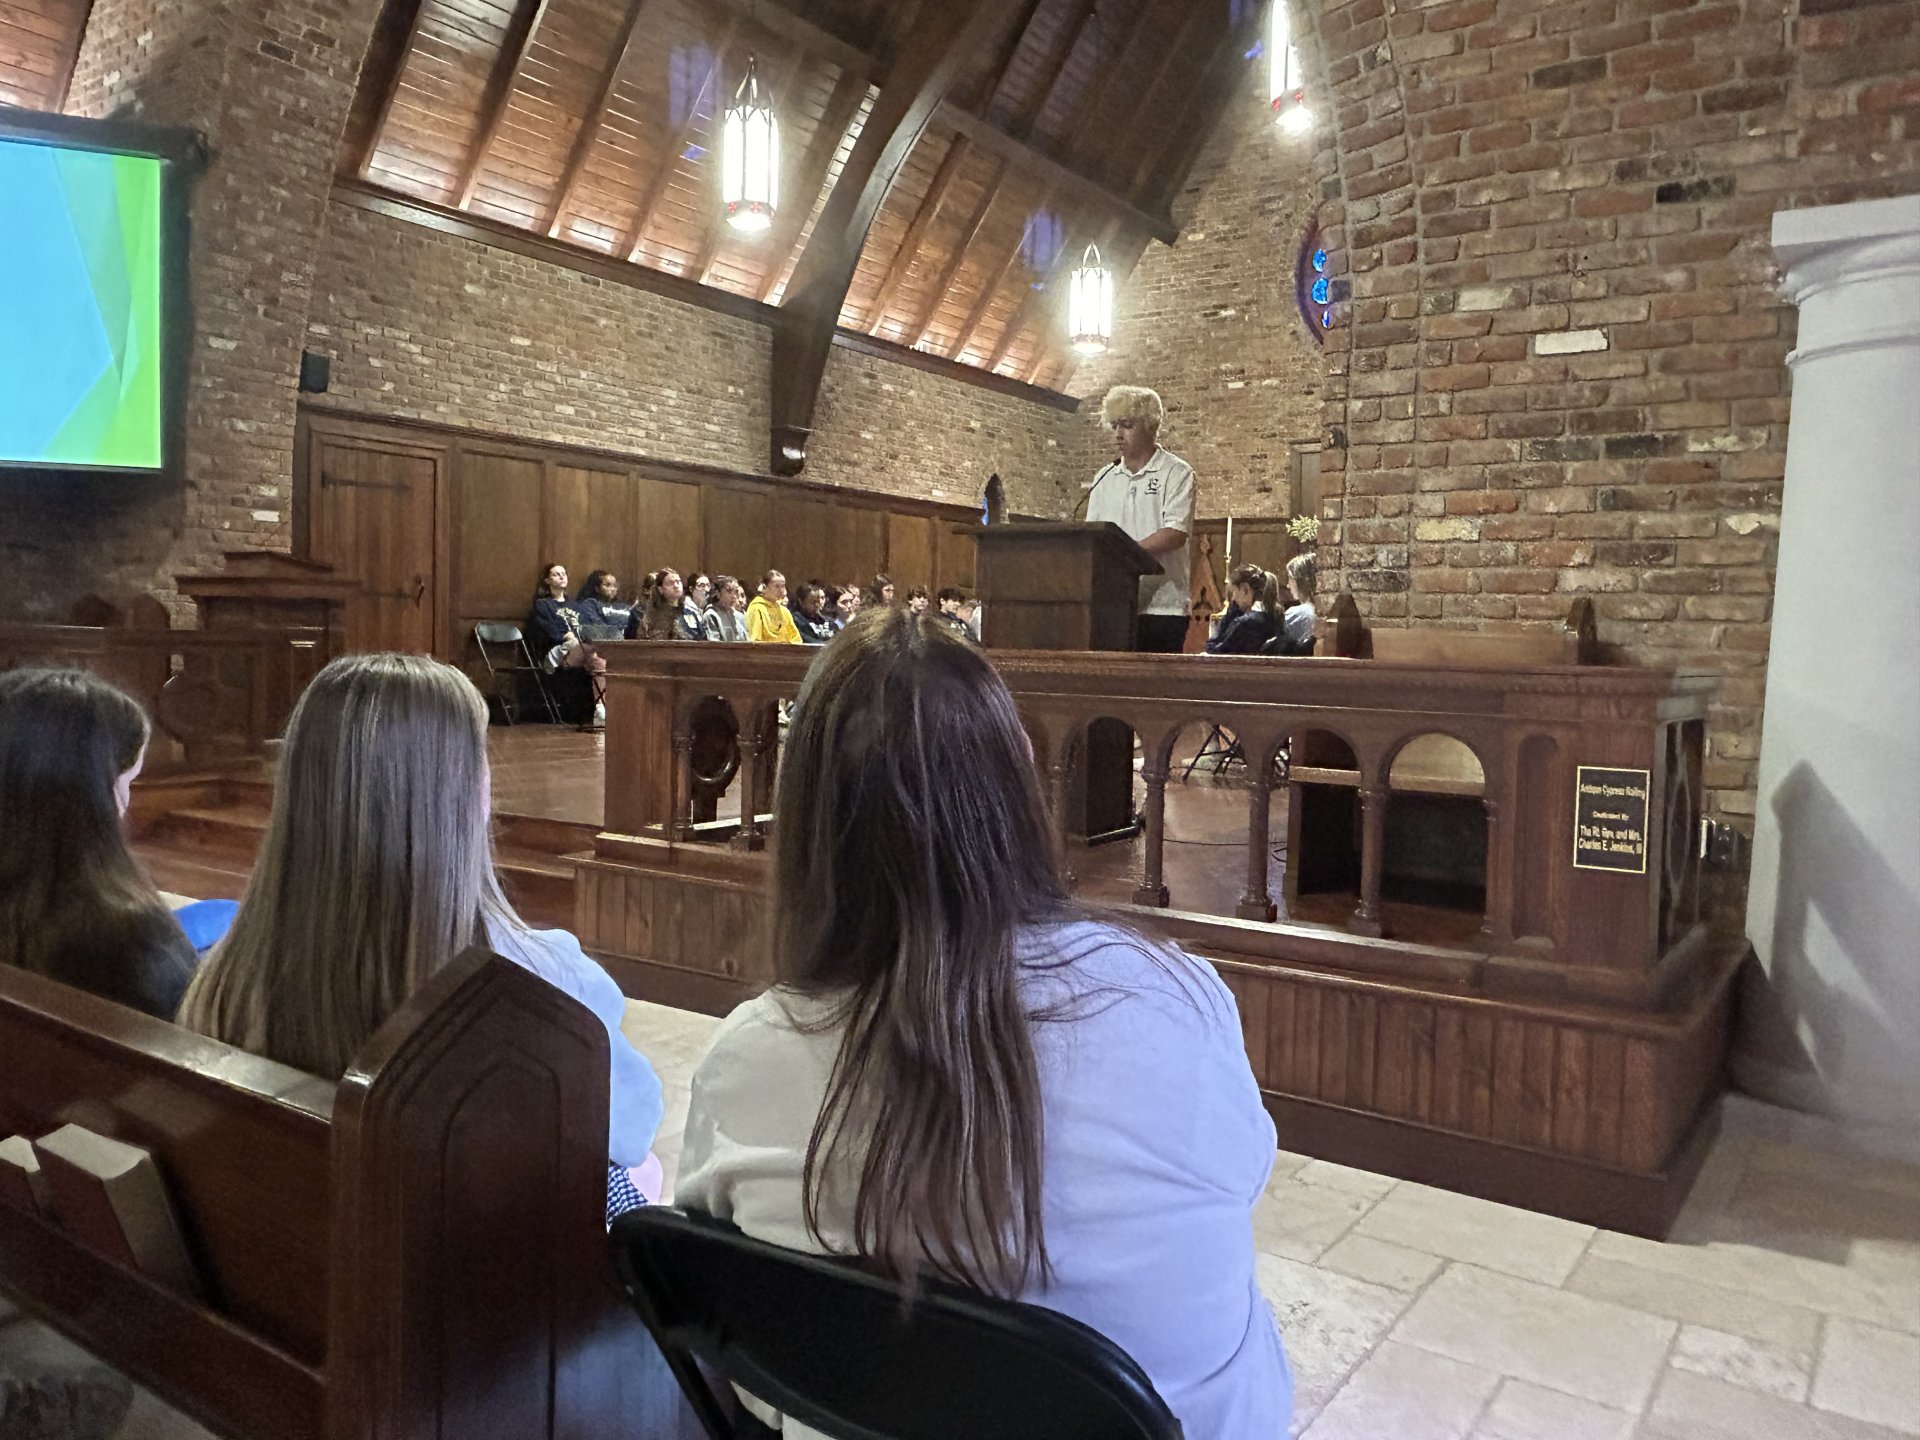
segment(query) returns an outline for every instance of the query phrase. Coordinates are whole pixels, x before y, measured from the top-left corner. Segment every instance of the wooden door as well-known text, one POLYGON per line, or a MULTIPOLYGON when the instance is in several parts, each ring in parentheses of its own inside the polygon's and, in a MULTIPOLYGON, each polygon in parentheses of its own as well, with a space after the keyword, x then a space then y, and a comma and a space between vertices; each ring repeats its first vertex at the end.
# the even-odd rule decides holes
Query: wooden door
POLYGON ((396 448, 352 437, 317 435, 308 471, 310 488, 309 552, 360 586, 345 606, 346 645, 351 652, 390 650, 426 654, 435 651, 437 586, 435 518, 441 461, 437 453, 396 448))

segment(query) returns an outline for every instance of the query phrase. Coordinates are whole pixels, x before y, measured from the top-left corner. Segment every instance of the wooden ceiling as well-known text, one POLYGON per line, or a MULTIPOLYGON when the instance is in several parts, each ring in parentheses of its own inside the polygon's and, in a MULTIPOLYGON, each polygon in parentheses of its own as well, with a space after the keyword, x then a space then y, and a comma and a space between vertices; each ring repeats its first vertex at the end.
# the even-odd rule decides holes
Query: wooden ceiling
MULTIPOLYGON (((1170 204, 1260 45, 1261 0, 383 0, 341 146, 340 176, 362 185, 774 306, 772 468, 797 471, 836 326, 1018 381, 1060 388, 1072 373, 1064 313, 1065 276, 1091 241, 1123 277, 1153 238, 1175 239, 1170 204), (716 128, 750 55, 775 103, 781 129, 781 202, 771 231, 742 237, 718 221, 716 128)), ((57 110, 70 80, 91 0, 0 0, 0 102, 57 110)))
MULTIPOLYGON (((922 6, 865 0, 388 0, 348 138, 347 170, 384 189, 777 305, 922 6), (771 232, 740 237, 717 218, 717 121, 752 54, 781 121, 782 204, 771 232)), ((838 313, 839 325, 1032 383, 1060 384, 1071 371, 1060 312, 1063 274, 1093 240, 1124 273, 1152 238, 1174 237, 1168 208, 1252 43, 1253 5, 1232 0, 1023 0, 996 43, 971 53, 884 191, 838 313)))
POLYGON ((62 108, 92 0, 0 0, 0 104, 54 112, 62 108))

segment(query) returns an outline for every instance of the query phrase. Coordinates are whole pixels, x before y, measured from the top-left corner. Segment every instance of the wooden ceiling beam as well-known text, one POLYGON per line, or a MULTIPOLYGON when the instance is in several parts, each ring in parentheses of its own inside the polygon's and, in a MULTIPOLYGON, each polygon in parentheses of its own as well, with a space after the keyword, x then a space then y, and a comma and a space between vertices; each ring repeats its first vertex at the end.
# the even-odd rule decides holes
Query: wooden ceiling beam
MULTIPOLYGON (((999 366, 1040 308, 1059 293, 1061 278, 1066 275, 1084 249, 1083 237, 1090 232, 1084 229, 1065 240, 1042 282, 1031 287, 1005 325, 983 367, 990 372, 997 372, 999 366)), ((1108 248, 1121 225, 1117 219, 1109 219, 1098 231, 1095 243, 1108 248)))
POLYGON ((776 473, 797 474, 804 465, 819 390, 840 314, 875 214, 970 53, 998 43, 1018 16, 1021 0, 979 0, 969 5, 931 3, 920 6, 872 111, 796 265, 772 338, 771 465, 776 473))
POLYGON ((527 56, 548 13, 552 0, 518 0, 500 49, 490 69, 480 108, 481 126, 465 160, 454 208, 467 209, 522 75, 527 56))
POLYGON ((605 122, 619 75, 625 68, 633 48, 637 23, 648 0, 629 0, 612 49, 612 58, 601 73, 594 96, 572 141, 567 161, 550 207, 542 218, 541 229, 550 238, 557 236, 563 227, 574 192, 592 149, 605 122))
POLYGON ((868 324, 864 328, 870 333, 877 333, 889 304, 920 250, 931 227, 938 217, 950 187, 970 152, 971 143, 965 133, 954 136, 911 221, 872 305, 868 324))
POLYGON ((687 113, 661 157, 661 162, 642 197, 634 217, 615 252, 628 260, 637 259, 648 226, 675 173, 678 163, 701 115, 702 106, 724 68, 726 58, 739 28, 739 22, 737 18, 729 21, 714 52, 713 61, 699 88, 690 99, 687 113))
POLYGON ((1160 147, 1158 134, 1171 128, 1169 121, 1184 110, 1196 89, 1200 88, 1222 43, 1232 34, 1231 28, 1223 26, 1224 13, 1205 5, 1191 5, 1182 20, 1172 42, 1166 46, 1146 87, 1139 92, 1137 106, 1105 158, 1106 173, 1130 196, 1137 194, 1137 179, 1149 171, 1160 147), (1124 163, 1137 147, 1142 161, 1124 177, 1113 168, 1116 160, 1124 163), (1217 32, 1209 38, 1204 26, 1217 25, 1217 32), (1189 62, 1196 53, 1203 57, 1197 67, 1189 62), (1169 86, 1182 87, 1169 96, 1169 86))
POLYGON ((338 156, 338 173, 363 180, 368 174, 397 97, 401 77, 418 38, 425 6, 423 0, 385 0, 377 17, 367 57, 363 63, 338 156))
POLYGON ((869 84, 865 71, 843 67, 799 168, 791 202, 777 208, 774 226, 768 241, 768 252, 773 258, 756 298, 764 302, 768 299, 788 265, 827 178, 841 142, 867 94, 869 84))
POLYGON ((1049 52, 1040 70, 1044 78, 1008 128, 1008 133, 1023 141, 1030 141, 1033 130, 1051 98, 1086 30, 1095 20, 1096 0, 1077 0, 1077 7, 1071 19, 1059 29, 1059 39, 1049 52))
MULTIPOLYGON (((965 352, 990 309, 1020 252, 1025 236, 1023 231, 1010 246, 1005 247, 1000 257, 986 274, 974 303, 948 351, 948 358, 957 360, 965 352)), ((1038 208, 1044 210, 1051 202, 1053 195, 1049 192, 1043 196, 1038 208)))
POLYGON ((1119 216, 1132 225, 1169 244, 1177 237, 1178 228, 1170 215, 1150 213, 1096 179, 1057 160, 971 112, 946 103, 940 107, 938 118, 973 139, 978 145, 1068 196, 1119 216))
POLYGON ((963 229, 956 245, 935 284, 930 287, 912 324, 903 335, 902 343, 915 348, 923 342, 942 301, 952 289, 968 255, 1004 187, 1007 162, 996 157, 992 174, 983 190, 981 199, 963 229))
MULTIPOLYGON (((1104 149, 1121 127, 1127 96, 1116 81, 1127 70, 1130 60, 1141 43, 1148 42, 1159 27, 1148 23, 1155 10, 1189 5, 1193 0, 1141 0, 1115 45, 1098 59, 1094 80, 1082 93, 1074 105, 1072 120, 1060 132, 1069 139, 1068 163, 1076 168, 1094 166, 1087 152, 1096 142, 1104 149)), ((1195 10, 1205 8, 1195 3, 1195 10)))
POLYGON ((982 111, 989 109, 995 96, 1006 77, 1044 0, 1027 0, 1016 22, 1010 27, 997 55, 983 73, 982 88, 972 99, 973 108, 982 111))
POLYGON ((716 0, 719 5, 733 12, 737 20, 744 19, 814 55, 830 60, 843 71, 856 70, 867 80, 877 76, 881 67, 877 59, 870 51, 812 20, 777 0, 716 0))
POLYGON ((1258 15, 1223 36, 1199 84, 1189 87, 1186 103, 1179 111, 1177 123, 1167 127, 1160 144, 1147 146, 1134 174, 1133 191, 1138 195, 1156 173, 1159 180, 1148 193, 1155 206, 1169 208, 1187 179, 1203 148, 1230 106, 1244 91, 1248 62, 1247 53, 1259 36, 1260 22, 1258 15))

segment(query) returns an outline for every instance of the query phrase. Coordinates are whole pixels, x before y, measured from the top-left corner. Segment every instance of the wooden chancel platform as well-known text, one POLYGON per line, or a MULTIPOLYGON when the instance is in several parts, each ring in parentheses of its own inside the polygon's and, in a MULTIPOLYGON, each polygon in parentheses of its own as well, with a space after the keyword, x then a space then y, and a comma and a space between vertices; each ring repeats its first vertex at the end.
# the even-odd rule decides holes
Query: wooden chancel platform
MULTIPOLYGON (((1135 786, 1145 826, 1133 843, 1085 848, 1057 821, 1077 893, 1214 959, 1238 997, 1253 1067, 1288 1148, 1624 1230, 1664 1234, 1710 1142, 1739 937, 1711 934, 1702 917, 1696 845, 1709 674, 1569 665, 1424 665, 1387 661, 994 651, 1027 720, 1056 817, 1067 817, 1088 724, 1099 717, 1124 721, 1140 739, 1135 786), (1239 753, 1215 775, 1211 757, 1183 777, 1186 759, 1216 725, 1239 753)), ((633 996, 720 1013, 769 977, 766 900, 778 702, 795 694, 810 655, 783 647, 612 646, 603 826, 579 871, 575 928, 633 996)))

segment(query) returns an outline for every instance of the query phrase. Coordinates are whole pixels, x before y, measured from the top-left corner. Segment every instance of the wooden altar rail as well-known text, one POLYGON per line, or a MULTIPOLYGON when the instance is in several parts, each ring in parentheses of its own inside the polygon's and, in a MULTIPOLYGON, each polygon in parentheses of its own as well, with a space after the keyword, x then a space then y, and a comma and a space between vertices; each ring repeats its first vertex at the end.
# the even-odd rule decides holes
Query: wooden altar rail
MULTIPOLYGON (((1119 914, 1214 959, 1239 999, 1254 1069, 1289 1147, 1646 1234, 1664 1231, 1710 1138, 1732 979, 1744 947, 1701 924, 1695 838, 1709 673, 1574 666, 1435 666, 1359 660, 992 651, 1027 723, 1055 814, 1062 816, 1090 721, 1118 719, 1140 737, 1144 833, 1133 900, 1119 914), (1233 732, 1247 757, 1246 888, 1232 918, 1181 908, 1164 869, 1166 788, 1180 731, 1209 721, 1233 732), (1380 893, 1389 829, 1409 794, 1479 807, 1486 820, 1485 913, 1476 935, 1454 944, 1397 935, 1380 893), (1359 891, 1345 924, 1308 924, 1277 915, 1270 898, 1272 760, 1288 741, 1296 757, 1330 747, 1344 751, 1341 765, 1304 766, 1291 780, 1289 814, 1343 794, 1358 813, 1359 891), (1575 773, 1583 765, 1647 772, 1643 874, 1574 866, 1575 773), (1434 734, 1459 742, 1479 775, 1408 774, 1395 761, 1434 734)), ((775 704, 795 694, 813 654, 794 647, 633 645, 604 646, 610 669, 605 829, 578 875, 576 928, 633 995, 719 1011, 763 986, 769 975, 765 830, 778 760, 775 704), (716 696, 740 718, 744 820, 728 827, 695 823, 693 714, 716 696)))
POLYGON ((0 622, 0 670, 24 664, 64 665, 89 670, 123 688, 144 706, 156 724, 146 768, 150 773, 217 768, 258 758, 282 732, 295 699, 329 656, 329 637, 324 627, 238 628, 219 630, 161 629, 0 622))

